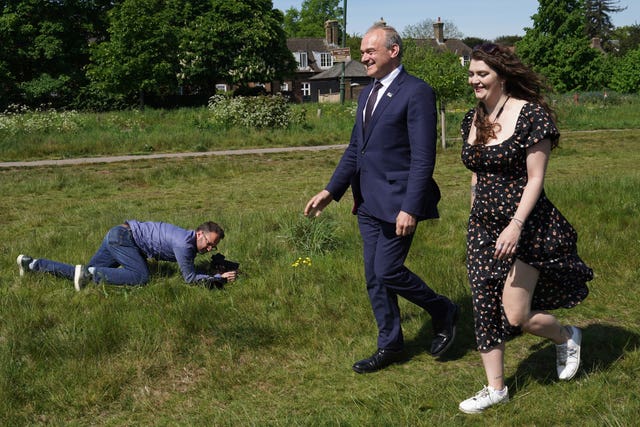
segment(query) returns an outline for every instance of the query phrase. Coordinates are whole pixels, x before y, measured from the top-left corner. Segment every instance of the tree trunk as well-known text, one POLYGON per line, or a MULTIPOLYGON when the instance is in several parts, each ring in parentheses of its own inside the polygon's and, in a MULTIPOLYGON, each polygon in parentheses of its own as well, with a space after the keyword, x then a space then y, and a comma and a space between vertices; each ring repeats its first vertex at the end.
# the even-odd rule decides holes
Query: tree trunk
POLYGON ((440 112, 441 132, 441 136, 442 148, 446 150, 446 118, 445 111, 446 107, 445 103, 442 99, 440 102, 440 112))

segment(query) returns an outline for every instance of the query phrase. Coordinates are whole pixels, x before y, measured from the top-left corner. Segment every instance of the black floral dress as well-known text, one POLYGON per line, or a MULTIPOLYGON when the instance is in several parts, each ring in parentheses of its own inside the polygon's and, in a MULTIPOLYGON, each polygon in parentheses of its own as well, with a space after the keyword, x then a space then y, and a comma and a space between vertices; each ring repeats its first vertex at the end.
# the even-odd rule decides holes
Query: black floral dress
POLYGON ((472 294, 477 345, 479 350, 488 350, 520 333, 519 329, 509 325, 504 314, 501 298, 506 277, 516 258, 536 268, 540 273, 532 301, 532 310, 545 310, 574 307, 588 296, 587 282, 593 278, 593 272, 577 255, 577 234, 573 227, 547 198, 543 190, 534 208, 525 222, 518 244, 515 256, 500 261, 493 257, 496 239, 509 223, 516 210, 527 182, 526 149, 545 139, 549 139, 554 149, 559 139, 559 133, 548 113, 537 104, 527 103, 521 109, 513 135, 498 145, 483 146, 467 144, 475 110, 469 111, 464 117, 461 128, 463 140, 462 159, 465 166, 477 175, 476 193, 468 224, 467 249, 467 270, 472 294))

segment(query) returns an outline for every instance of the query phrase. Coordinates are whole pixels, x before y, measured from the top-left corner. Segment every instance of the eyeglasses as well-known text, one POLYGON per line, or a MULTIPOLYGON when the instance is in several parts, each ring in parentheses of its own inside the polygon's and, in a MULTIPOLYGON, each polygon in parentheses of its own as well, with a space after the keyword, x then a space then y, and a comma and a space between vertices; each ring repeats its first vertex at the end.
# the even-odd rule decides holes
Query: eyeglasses
POLYGON ((497 44, 489 43, 484 43, 486 44, 481 44, 474 46, 472 50, 475 52, 476 51, 481 51, 483 52, 491 55, 496 53, 499 51, 499 47, 497 44))
POLYGON ((202 232, 202 236, 206 243, 206 247, 211 249, 217 251, 217 244, 213 244, 215 243, 210 241, 209 240, 204 232, 203 234, 202 232))

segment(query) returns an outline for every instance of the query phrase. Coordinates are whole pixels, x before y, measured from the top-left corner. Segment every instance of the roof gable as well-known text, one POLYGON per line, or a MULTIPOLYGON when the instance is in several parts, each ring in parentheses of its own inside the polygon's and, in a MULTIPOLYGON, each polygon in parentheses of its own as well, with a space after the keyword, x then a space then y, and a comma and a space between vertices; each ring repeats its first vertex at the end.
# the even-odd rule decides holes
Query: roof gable
POLYGON ((291 38, 287 40, 287 46, 290 51, 295 52, 308 52, 312 51, 319 52, 328 52, 333 48, 322 38, 291 38))
MULTIPOLYGON (((368 77, 365 66, 361 62, 353 60, 348 60, 345 65, 345 78, 368 77)), ((342 63, 335 63, 333 67, 318 74, 310 78, 310 80, 314 80, 331 79, 337 78, 342 76, 342 63)))

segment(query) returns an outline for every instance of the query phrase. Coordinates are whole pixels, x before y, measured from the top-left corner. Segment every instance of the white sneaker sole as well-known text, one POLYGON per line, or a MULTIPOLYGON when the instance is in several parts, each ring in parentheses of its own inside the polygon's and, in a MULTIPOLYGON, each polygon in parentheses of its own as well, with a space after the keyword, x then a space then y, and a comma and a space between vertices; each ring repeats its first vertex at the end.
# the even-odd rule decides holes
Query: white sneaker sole
POLYGON ((16 261, 19 267, 19 274, 21 277, 25 275, 25 269, 23 268, 22 261, 24 259, 25 255, 22 255, 22 254, 18 256, 16 261))
POLYGON ((491 403, 487 406, 481 407, 474 406, 466 407, 465 403, 466 401, 459 403, 459 410, 464 413, 473 415, 482 413, 486 410, 495 406, 504 404, 509 402, 508 394, 501 399, 491 403))
POLYGON ((567 381, 573 379, 577 373, 579 369, 581 361, 581 344, 582 334, 580 329, 572 326, 572 333, 571 340, 575 337, 578 338, 573 342, 577 343, 577 350, 576 354, 577 358, 577 364, 575 368, 570 372, 565 374, 564 371, 559 377, 560 380, 567 381))
POLYGON ((77 265, 75 266, 74 277, 74 286, 76 291, 81 291, 83 287, 81 282, 82 276, 82 265, 77 265))

